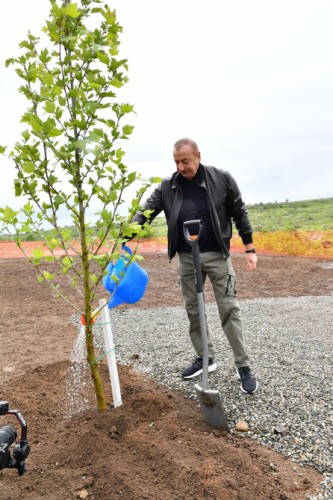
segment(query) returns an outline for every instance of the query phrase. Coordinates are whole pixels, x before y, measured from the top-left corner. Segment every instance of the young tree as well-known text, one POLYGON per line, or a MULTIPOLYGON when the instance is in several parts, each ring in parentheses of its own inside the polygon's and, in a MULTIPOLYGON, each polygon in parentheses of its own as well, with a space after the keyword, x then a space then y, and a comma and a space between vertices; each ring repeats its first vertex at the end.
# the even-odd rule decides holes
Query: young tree
MULTIPOLYGON (((117 144, 131 135, 133 127, 122 123, 124 117, 133 111, 133 105, 116 102, 116 91, 127 82, 127 60, 118 58, 119 34, 122 30, 116 19, 116 13, 100 0, 82 0, 78 3, 50 0, 51 8, 49 17, 43 30, 47 40, 44 47, 40 47, 41 40, 29 32, 26 39, 20 43, 22 54, 6 61, 6 65, 14 65, 17 73, 23 82, 19 90, 30 103, 22 118, 24 129, 9 156, 16 166, 15 195, 25 199, 22 210, 14 210, 7 206, 0 209, 0 218, 23 251, 22 234, 33 231, 38 232, 45 244, 28 259, 37 267, 39 281, 47 280, 58 294, 70 303, 84 318, 87 355, 96 394, 98 410, 106 410, 106 401, 96 359, 92 328, 97 297, 96 292, 109 262, 119 257, 123 241, 134 234, 142 235, 145 230, 130 222, 146 189, 157 179, 141 182, 125 215, 123 209, 125 189, 135 186, 140 177, 136 172, 130 172, 123 162, 124 150, 117 144), (80 307, 68 297, 61 284, 64 277, 68 278, 73 288, 79 295, 80 307), (65 216, 79 236, 79 247, 73 244, 71 230, 59 223, 65 216), (60 257, 55 254, 59 247, 63 252, 60 257), (50 269, 49 260, 54 263, 50 269)), ((1 147, 0 152, 5 153, 5 147, 1 147)))

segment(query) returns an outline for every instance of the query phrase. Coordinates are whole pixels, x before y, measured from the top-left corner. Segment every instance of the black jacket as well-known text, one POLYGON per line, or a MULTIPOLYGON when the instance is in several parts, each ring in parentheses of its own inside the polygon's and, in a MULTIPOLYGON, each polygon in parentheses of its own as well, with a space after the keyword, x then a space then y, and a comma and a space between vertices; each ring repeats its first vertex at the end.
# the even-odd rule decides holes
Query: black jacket
MULTIPOLYGON (((252 243, 252 230, 248 216, 248 212, 242 199, 241 194, 236 182, 229 172, 210 166, 203 166, 204 176, 201 184, 207 191, 211 217, 214 231, 218 242, 224 255, 229 256, 230 240, 232 236, 232 219, 244 244, 252 243)), ((171 261, 176 252, 178 227, 177 219, 182 202, 182 191, 177 180, 179 173, 175 172, 171 177, 163 179, 162 181, 144 203, 142 210, 152 210, 149 220, 150 223, 161 211, 164 211, 168 227, 168 256, 171 261)), ((147 220, 141 211, 138 211, 132 221, 142 224, 147 220)))

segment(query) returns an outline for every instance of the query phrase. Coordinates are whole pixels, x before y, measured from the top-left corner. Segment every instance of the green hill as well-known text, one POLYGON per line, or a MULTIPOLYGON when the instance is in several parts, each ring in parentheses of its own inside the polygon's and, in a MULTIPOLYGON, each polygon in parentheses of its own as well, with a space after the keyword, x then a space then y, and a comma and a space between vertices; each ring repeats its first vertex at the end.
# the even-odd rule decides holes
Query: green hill
POLYGON ((329 230, 333 229, 333 198, 320 199, 290 202, 278 203, 257 204, 248 206, 249 215, 254 231, 296 230, 329 230))
MULTIPOLYGON (((249 205, 247 206, 253 230, 257 232, 284 230, 333 230, 333 198, 326 198, 324 199, 319 199, 300 201, 277 203, 264 203, 249 205)), ((166 235, 166 225, 164 217, 157 217, 152 225, 153 231, 155 237, 166 235)))
MULTIPOLYGON (((278 203, 264 203, 247 205, 252 226, 255 232, 262 232, 284 230, 305 230, 314 231, 333 230, 333 198, 318 199, 278 203)), ((166 223, 164 216, 160 216, 153 220, 151 237, 165 237, 167 233, 166 223)), ((32 233, 27 233, 24 239, 29 240, 37 240, 39 235, 32 233)), ((0 241, 12 239, 7 235, 0 235, 0 241)), ((72 233, 73 240, 78 237, 73 228, 68 228, 72 233)))

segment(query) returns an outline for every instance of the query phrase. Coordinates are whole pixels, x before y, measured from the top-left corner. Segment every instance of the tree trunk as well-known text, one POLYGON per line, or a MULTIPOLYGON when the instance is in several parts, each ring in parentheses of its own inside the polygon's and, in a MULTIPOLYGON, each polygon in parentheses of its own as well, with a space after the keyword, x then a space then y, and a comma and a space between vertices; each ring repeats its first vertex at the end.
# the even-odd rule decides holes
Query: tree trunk
POLYGON ((97 406, 98 410, 103 411, 107 409, 103 386, 96 359, 95 351, 93 341, 93 335, 91 326, 85 326, 85 334, 87 354, 87 360, 90 368, 91 376, 93 380, 97 402, 97 406))

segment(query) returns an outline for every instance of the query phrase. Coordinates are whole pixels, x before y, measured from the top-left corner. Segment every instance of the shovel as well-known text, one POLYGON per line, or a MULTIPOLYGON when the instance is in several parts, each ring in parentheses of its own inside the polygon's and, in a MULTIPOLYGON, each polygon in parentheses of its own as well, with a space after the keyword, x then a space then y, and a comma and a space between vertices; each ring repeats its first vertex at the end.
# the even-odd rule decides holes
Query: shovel
POLYGON ((199 241, 204 229, 202 220, 191 220, 183 223, 183 230, 185 239, 192 249, 193 261, 198 304, 203 353, 202 387, 198 384, 195 385, 197 396, 204 418, 209 425, 216 428, 221 428, 226 431, 230 432, 224 411, 221 398, 218 390, 208 388, 208 338, 205 314, 205 310, 201 269, 199 246, 199 241), (191 235, 189 231, 189 226, 192 231, 195 227, 195 235, 191 235))

